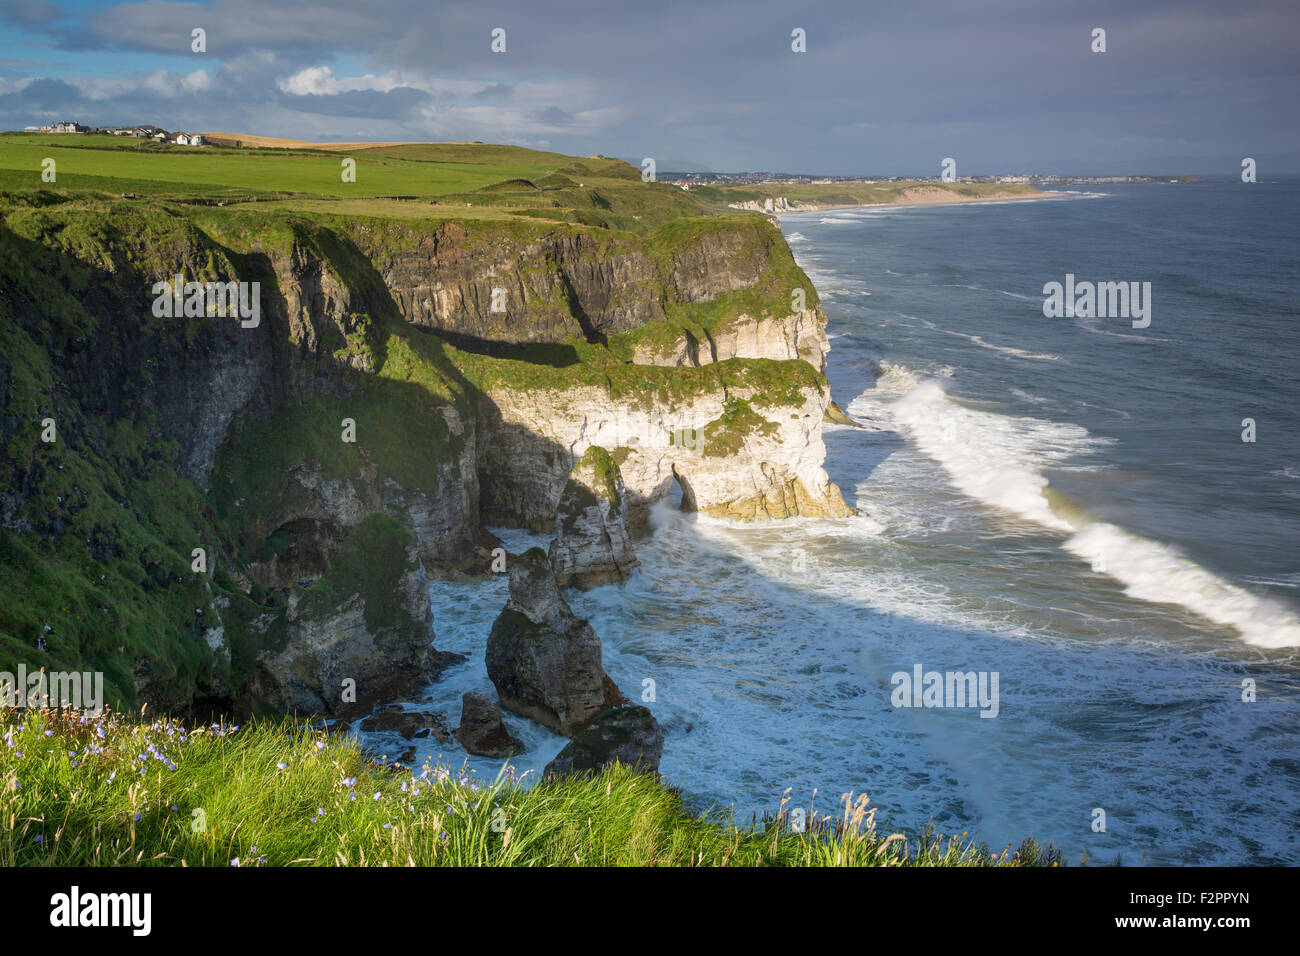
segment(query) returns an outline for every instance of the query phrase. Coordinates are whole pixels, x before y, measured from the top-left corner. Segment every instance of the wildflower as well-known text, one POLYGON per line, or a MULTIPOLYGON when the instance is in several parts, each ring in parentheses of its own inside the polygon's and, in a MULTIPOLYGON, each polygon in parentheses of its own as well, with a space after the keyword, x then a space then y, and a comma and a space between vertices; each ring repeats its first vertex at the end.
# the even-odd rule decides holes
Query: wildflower
POLYGON ((240 858, 233 858, 230 862, 231 867, 240 867, 240 858))
POLYGON ((377 800, 381 799, 381 793, 377 791, 373 794, 373 799, 377 801, 377 800))
POLYGON ((324 750, 326 746, 324 742, 316 741, 316 749, 319 751, 324 750))
POLYGON ((276 767, 281 770, 286 770, 288 765, 284 762, 277 762, 276 767))
POLYGON ((141 814, 140 812, 136 812, 134 816, 134 821, 138 822, 141 818, 141 814))

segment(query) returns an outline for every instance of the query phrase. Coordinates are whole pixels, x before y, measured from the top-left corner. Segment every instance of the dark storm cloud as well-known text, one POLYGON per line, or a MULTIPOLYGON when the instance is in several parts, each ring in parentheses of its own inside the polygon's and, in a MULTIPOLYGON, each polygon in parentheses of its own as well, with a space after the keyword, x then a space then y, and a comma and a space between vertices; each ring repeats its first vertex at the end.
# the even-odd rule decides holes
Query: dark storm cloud
POLYGON ((60 17, 61 13, 57 5, 47 0, 3 0, 0 4, 0 20, 21 24, 48 24, 60 17))
MULTIPOLYGON (((461 138, 519 142, 586 154, 689 156, 717 168, 756 168, 843 172, 934 171, 945 156, 957 157, 960 172, 1090 167, 1151 158, 1300 151, 1296 104, 1300 78, 1300 7, 1291 0, 1112 2, 1108 0, 936 0, 931 3, 802 5, 771 1, 626 5, 584 2, 428 3, 423 0, 383 0, 274 5, 261 0, 215 0, 210 4, 146 1, 102 7, 82 16, 37 15, 41 0, 12 0, 5 9, 38 25, 57 48, 138 52, 143 76, 152 54, 188 55, 192 28, 206 29, 208 54, 190 58, 212 81, 189 92, 202 108, 250 131, 313 138, 349 138, 363 128, 387 139, 461 138), (1090 52, 1091 30, 1106 29, 1107 53, 1090 52), (506 30, 506 53, 490 52, 491 30, 506 30), (807 53, 791 52, 791 30, 806 30, 807 53)), ((149 98, 124 90, 118 95, 132 108, 147 106, 149 98)), ((99 108, 83 95, 66 108, 99 108)))

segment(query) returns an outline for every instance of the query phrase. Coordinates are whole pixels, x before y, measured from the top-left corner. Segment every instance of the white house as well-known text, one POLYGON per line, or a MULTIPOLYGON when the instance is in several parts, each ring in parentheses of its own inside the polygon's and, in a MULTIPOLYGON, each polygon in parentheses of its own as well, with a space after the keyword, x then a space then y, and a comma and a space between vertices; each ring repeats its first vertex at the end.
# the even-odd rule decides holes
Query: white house
POLYGON ((203 137, 199 134, 190 134, 183 132, 176 134, 175 143, 179 145, 200 146, 204 145, 203 137))

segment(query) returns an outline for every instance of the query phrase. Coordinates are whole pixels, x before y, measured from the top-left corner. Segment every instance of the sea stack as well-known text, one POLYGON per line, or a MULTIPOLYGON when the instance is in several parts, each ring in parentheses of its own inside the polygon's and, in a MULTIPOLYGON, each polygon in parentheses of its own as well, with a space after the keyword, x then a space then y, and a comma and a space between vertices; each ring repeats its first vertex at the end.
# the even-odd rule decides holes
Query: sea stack
POLYGON ((509 571, 510 599, 492 627, 486 650, 487 669, 504 709, 532 719, 565 736, 574 737, 602 712, 624 702, 621 692, 603 670, 601 644, 592 627, 572 613, 560 592, 549 559, 539 547, 512 559, 509 571))
POLYGON ((617 464, 605 448, 593 444, 574 466, 565 484, 557 509, 554 540, 549 549, 549 556, 559 588, 574 586, 585 589, 625 581, 639 563, 632 547, 628 527, 628 505, 623 480, 617 464))

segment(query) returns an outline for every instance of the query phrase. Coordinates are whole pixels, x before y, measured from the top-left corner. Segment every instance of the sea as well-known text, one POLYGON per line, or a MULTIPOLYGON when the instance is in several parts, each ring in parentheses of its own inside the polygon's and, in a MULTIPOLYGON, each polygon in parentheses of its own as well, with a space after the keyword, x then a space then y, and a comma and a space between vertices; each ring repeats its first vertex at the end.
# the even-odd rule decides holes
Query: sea
MULTIPOLYGON (((667 735, 661 772, 693 808, 748 821, 784 807, 835 815, 846 794, 869 796, 881 834, 933 832, 1001 850, 1030 837, 1057 848, 1068 865, 1300 864, 1300 181, 1067 186, 1065 198, 806 212, 782 217, 782 230, 829 316, 831 395, 862 426, 826 425, 827 469, 859 516, 743 525, 682 513, 673 499, 654 508, 652 534, 637 545, 642 567, 629 583, 569 595, 603 640, 606 669, 629 697, 653 709, 667 735), (1148 316, 1044 315, 1045 286, 1131 282, 1150 290, 1148 316), (981 707, 947 676, 974 674, 997 701, 981 707)), ((456 723, 464 691, 493 692, 482 661, 488 633, 507 596, 501 576, 476 585, 433 580, 435 646, 470 657, 430 688, 428 701, 456 723)), ((523 719, 505 717, 530 751, 511 763, 533 780, 566 741, 523 719)), ((467 756, 456 745, 422 744, 426 754, 494 779, 503 762, 467 756)), ((513 551, 549 540, 523 530, 494 529, 513 551)))

